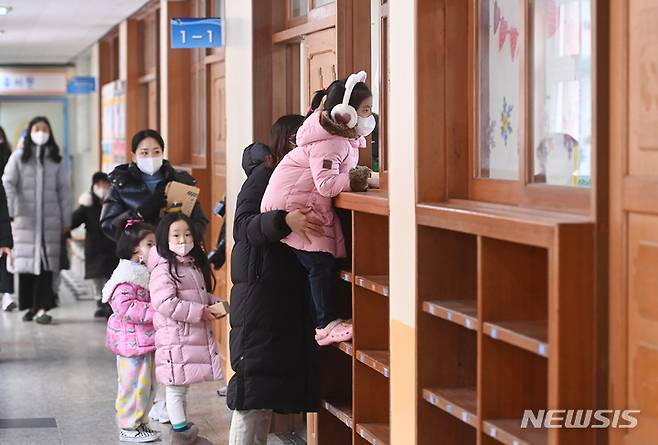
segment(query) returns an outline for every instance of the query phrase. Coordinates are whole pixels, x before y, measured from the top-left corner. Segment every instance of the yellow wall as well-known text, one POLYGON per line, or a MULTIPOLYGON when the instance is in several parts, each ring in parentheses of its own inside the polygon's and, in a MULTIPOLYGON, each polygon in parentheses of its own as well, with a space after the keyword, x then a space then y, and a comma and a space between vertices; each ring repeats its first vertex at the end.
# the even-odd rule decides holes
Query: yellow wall
POLYGON ((390 217, 390 275, 391 301, 390 305, 391 385, 391 444, 396 445, 406 445, 416 443, 416 354, 415 339, 416 317, 416 240, 415 195, 416 171, 415 167, 416 127, 415 84, 415 0, 390 2, 389 29, 389 52, 390 82, 388 116, 389 191, 390 217))

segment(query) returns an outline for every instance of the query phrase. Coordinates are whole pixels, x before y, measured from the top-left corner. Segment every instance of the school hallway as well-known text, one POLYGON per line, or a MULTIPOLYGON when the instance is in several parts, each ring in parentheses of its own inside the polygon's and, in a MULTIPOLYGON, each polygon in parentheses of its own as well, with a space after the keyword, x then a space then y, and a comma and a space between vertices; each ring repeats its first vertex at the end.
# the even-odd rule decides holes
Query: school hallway
MULTIPOLYGON (((60 307, 52 311, 54 320, 51 326, 21 321, 22 312, 0 312, 0 445, 93 445, 118 444, 118 429, 115 425, 114 403, 117 378, 114 354, 105 349, 105 319, 93 319, 95 302, 88 300, 76 300, 71 292, 62 285, 60 307)), ((220 384, 216 382, 192 385, 188 397, 190 419, 198 425, 202 435, 218 445, 228 443, 228 431, 230 423, 230 413, 223 398, 218 397, 216 392, 220 384)), ((153 443, 169 443, 169 426, 151 422, 150 427, 163 432, 161 440, 153 443)), ((272 435, 267 445, 283 445, 295 442, 272 435)))

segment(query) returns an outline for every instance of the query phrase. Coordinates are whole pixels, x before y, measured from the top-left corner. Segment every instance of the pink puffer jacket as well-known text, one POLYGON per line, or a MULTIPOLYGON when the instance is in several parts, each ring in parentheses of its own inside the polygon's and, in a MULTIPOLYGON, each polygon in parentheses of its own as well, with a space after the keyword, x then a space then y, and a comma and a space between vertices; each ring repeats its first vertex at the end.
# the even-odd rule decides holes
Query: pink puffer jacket
POLYGON ((147 354, 155 350, 155 330, 153 324, 153 310, 151 306, 148 288, 149 282, 149 273, 147 267, 138 263, 127 260, 121 260, 104 289, 102 301, 111 304, 113 312, 107 323, 106 336, 106 347, 118 355, 129 357, 147 354))
POLYGON ((311 216, 321 221, 323 228, 323 236, 311 236, 309 244, 294 232, 281 241, 296 249, 312 252, 316 251, 327 252, 336 257, 344 257, 346 253, 342 230, 331 199, 344 191, 350 191, 349 171, 357 165, 360 147, 365 147, 365 139, 358 136, 355 129, 351 129, 330 119, 325 112, 315 111, 304 123, 297 132, 296 139, 298 146, 287 154, 273 172, 261 203, 261 211, 281 210, 290 211, 303 208, 312 208, 311 216))
POLYGON ((199 382, 223 379, 220 360, 210 322, 202 320, 203 307, 216 303, 216 298, 206 291, 202 272, 195 266, 192 257, 177 257, 179 261, 177 269, 179 283, 170 274, 168 261, 158 255, 156 248, 151 248, 148 262, 151 273, 150 283, 151 299, 155 313, 153 318, 156 332, 155 374, 158 382, 165 385, 186 385, 199 382))

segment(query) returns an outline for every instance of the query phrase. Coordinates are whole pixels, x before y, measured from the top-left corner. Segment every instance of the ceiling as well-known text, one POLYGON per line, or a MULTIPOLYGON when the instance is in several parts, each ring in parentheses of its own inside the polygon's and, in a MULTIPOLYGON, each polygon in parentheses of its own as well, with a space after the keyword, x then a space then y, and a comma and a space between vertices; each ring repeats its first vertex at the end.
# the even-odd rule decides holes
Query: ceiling
POLYGON ((70 62, 73 58, 95 42, 115 25, 138 10, 148 0, 0 0, 0 6, 9 6, 13 9, 7 16, 0 16, 0 30, 5 30, 0 36, 0 64, 62 64, 70 62))

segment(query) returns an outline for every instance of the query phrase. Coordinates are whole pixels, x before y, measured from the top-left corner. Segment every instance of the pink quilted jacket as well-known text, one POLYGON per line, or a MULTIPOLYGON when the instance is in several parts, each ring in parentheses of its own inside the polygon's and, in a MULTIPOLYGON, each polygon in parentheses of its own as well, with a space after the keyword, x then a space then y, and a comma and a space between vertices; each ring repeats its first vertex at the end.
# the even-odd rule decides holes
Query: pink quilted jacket
POLYGON ((319 110, 306 119, 296 136, 297 147, 287 154, 274 171, 261 203, 261 211, 281 210, 290 211, 302 208, 312 208, 311 216, 322 222, 323 236, 311 236, 309 244, 293 232, 281 241, 296 249, 312 252, 317 251, 327 252, 336 257, 344 257, 346 253, 343 234, 339 221, 334 209, 332 199, 341 192, 350 190, 349 171, 357 165, 359 157, 359 148, 365 146, 365 138, 357 136, 356 131, 333 121, 319 110))
POLYGON ((223 378, 220 360, 210 322, 202 320, 203 307, 215 303, 217 299, 206 291, 202 272, 195 266, 192 257, 177 257, 179 261, 177 269, 179 283, 170 274, 168 261, 158 255, 156 248, 152 248, 149 257, 148 264, 151 271, 150 286, 152 304, 155 311, 153 319, 156 332, 155 372, 157 381, 165 385, 185 385, 206 381, 218 380, 223 378))
POLYGON ((126 357, 143 355, 155 351, 155 330, 153 324, 153 310, 151 306, 148 288, 149 280, 149 273, 146 266, 127 260, 121 260, 110 279, 103 290, 103 302, 109 302, 114 312, 108 320, 106 332, 106 347, 118 355, 126 357))

